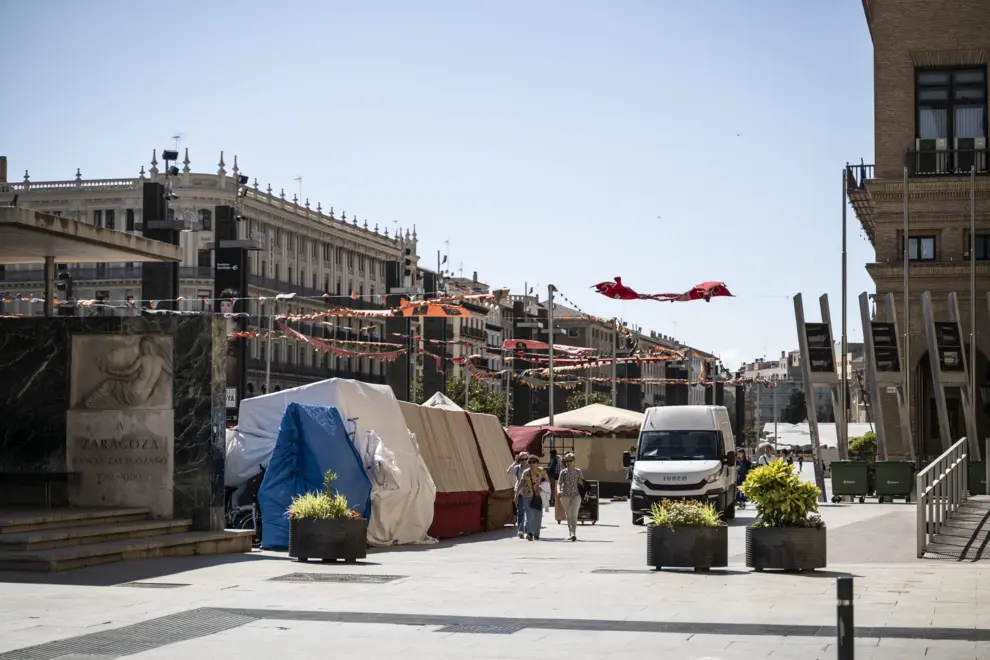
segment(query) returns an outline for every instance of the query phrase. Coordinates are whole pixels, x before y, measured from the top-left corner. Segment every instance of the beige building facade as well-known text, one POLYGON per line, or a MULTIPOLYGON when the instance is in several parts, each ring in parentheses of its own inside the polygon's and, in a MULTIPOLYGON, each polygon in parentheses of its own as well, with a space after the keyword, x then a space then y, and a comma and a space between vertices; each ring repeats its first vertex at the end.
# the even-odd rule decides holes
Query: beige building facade
MULTIPOLYGON (((908 329, 912 432, 919 455, 933 457, 941 452, 921 302, 922 292, 932 293, 936 320, 947 320, 947 294, 956 291, 961 309, 964 340, 968 340, 971 304, 976 316, 977 419, 980 437, 990 437, 987 394, 990 383, 990 314, 986 295, 990 289, 990 182, 987 145, 987 84, 990 55, 990 8, 985 0, 957 0, 935 3, 922 0, 862 0, 874 48, 875 166, 849 166, 847 181, 850 201, 877 254, 866 267, 876 286, 877 300, 893 292, 902 334, 908 329), (975 247, 976 297, 970 297, 970 232, 971 194, 975 199, 975 247), (909 265, 909 310, 905 324, 903 275, 905 239, 909 265), (908 231, 905 237, 905 196, 908 210, 908 231)), ((902 435, 894 396, 883 393, 884 426, 892 455, 904 454, 902 435)), ((960 438, 965 432, 958 391, 948 391, 951 436, 960 438)), ((880 304, 877 319, 884 319, 885 310, 880 304)))

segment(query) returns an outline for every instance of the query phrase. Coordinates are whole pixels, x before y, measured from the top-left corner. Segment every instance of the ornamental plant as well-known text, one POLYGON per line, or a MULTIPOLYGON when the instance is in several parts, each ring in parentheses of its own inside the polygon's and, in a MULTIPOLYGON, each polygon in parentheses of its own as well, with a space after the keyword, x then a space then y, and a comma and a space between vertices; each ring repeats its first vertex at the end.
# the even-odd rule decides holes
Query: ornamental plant
POLYGON ((355 518, 360 519, 360 515, 350 509, 346 496, 333 490, 333 482, 338 478, 336 474, 328 470, 324 476, 324 487, 322 491, 304 493, 294 498, 288 507, 287 514, 290 519, 348 519, 355 518))
POLYGON ((652 504, 649 517, 654 526, 681 527, 697 527, 714 528, 724 525, 715 506, 709 503, 690 500, 674 500, 664 499, 659 503, 652 504))
POLYGON ((752 527, 809 527, 820 528, 825 525, 818 513, 818 498, 820 491, 814 484, 802 480, 796 473, 793 466, 778 459, 766 465, 751 469, 741 489, 745 496, 754 503, 758 517, 752 527))

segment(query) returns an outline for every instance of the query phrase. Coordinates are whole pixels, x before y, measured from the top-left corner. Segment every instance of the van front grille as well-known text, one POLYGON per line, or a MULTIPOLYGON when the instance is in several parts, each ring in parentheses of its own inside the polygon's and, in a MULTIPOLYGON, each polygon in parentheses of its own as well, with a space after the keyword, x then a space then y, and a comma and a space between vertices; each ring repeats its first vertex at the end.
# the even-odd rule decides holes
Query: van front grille
POLYGON ((695 483, 681 482, 676 482, 657 484, 647 480, 643 482, 650 490, 667 492, 674 491, 695 491, 703 488, 706 482, 703 480, 695 483))

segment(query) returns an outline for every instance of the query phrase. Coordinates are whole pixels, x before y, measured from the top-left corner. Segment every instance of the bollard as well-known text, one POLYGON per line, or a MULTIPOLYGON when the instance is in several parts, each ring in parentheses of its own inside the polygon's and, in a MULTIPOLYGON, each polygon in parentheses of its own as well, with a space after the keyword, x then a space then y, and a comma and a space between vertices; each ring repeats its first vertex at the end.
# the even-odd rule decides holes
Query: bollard
POLYGON ((854 660, 854 636, 853 601, 853 577, 838 577, 837 583, 837 660, 854 660))

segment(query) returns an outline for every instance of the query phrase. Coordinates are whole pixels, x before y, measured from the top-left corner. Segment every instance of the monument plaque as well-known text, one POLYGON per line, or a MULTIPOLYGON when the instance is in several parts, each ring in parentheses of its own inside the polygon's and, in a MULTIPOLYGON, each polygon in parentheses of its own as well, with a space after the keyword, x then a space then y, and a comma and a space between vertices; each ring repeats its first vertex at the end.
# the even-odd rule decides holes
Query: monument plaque
POLYGON ((141 334, 137 335, 80 335, 72 337, 70 360, 70 409, 67 414, 66 461, 68 470, 80 474, 69 500, 80 506, 149 506, 156 517, 171 517, 173 508, 174 434, 172 338, 164 335, 141 334))

